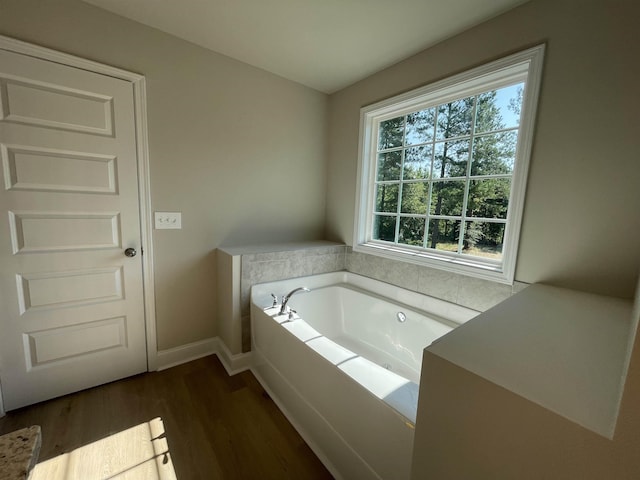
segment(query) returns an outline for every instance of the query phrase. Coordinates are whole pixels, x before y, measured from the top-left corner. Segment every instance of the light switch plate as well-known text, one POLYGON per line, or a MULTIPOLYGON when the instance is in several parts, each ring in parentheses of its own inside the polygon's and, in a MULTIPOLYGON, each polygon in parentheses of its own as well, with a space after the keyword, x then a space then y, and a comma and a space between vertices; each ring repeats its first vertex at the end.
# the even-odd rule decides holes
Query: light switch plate
POLYGON ((155 212, 155 229, 181 229, 181 212, 155 212))

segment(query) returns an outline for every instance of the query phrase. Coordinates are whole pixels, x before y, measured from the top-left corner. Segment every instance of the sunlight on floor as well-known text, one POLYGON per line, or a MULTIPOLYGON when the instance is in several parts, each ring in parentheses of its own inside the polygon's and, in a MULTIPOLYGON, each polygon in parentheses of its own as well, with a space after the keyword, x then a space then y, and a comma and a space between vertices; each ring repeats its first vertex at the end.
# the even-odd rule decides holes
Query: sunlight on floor
POLYGON ((176 478, 170 456, 163 423, 161 417, 149 421, 102 439, 36 465, 29 480, 107 480, 116 479, 175 480, 176 478))

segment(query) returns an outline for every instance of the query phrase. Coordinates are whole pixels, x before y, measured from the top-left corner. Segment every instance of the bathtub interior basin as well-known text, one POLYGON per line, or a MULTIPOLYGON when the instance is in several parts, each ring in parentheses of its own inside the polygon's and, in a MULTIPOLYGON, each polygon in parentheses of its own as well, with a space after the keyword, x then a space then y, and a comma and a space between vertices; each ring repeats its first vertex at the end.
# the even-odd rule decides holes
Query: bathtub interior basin
POLYGON ((252 356, 256 362, 252 370, 309 444, 337 478, 409 478, 423 349, 478 313, 474 311, 347 272, 334 273, 257 285, 252 288, 252 356), (279 297, 301 286, 311 289, 309 293, 299 292, 289 299, 290 313, 280 314, 280 306, 272 306, 272 293, 279 297))

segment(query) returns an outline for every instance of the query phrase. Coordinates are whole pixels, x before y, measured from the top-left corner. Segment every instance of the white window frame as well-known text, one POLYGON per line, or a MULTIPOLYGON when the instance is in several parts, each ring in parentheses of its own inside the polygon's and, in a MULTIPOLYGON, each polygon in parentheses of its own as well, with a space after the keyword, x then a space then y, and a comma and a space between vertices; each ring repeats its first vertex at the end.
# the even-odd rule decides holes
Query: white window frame
POLYGON ((513 283, 524 203, 527 178, 541 77, 545 45, 540 45, 414 90, 362 108, 360 118, 359 158, 357 178, 353 249, 355 251, 431 267, 509 284, 513 283), (524 81, 524 86, 515 162, 512 179, 501 261, 493 259, 401 245, 376 240, 372 238, 378 126, 383 121, 448 102, 524 81))

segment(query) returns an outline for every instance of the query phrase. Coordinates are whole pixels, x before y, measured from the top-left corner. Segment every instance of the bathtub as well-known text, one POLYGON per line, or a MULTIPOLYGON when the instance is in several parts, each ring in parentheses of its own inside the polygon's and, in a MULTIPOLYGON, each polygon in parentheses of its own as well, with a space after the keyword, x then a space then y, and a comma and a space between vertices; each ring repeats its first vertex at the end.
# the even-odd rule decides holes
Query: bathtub
POLYGON ((409 479, 423 349, 458 325, 477 315, 476 311, 347 272, 335 272, 253 286, 251 297, 252 371, 279 407, 322 461, 337 479, 409 479), (272 307, 272 293, 280 300, 283 294, 302 286, 309 288, 310 292, 297 292, 290 300, 291 315, 279 315, 279 306, 272 307))

